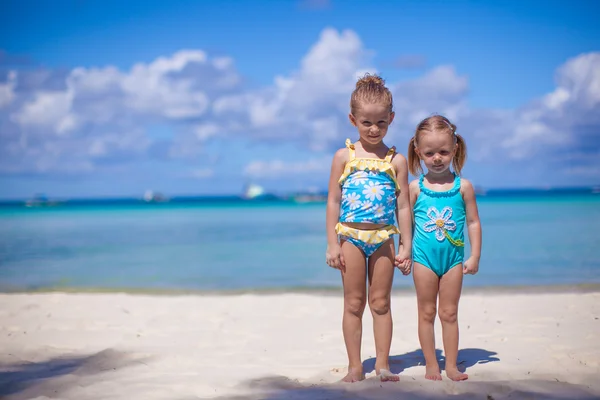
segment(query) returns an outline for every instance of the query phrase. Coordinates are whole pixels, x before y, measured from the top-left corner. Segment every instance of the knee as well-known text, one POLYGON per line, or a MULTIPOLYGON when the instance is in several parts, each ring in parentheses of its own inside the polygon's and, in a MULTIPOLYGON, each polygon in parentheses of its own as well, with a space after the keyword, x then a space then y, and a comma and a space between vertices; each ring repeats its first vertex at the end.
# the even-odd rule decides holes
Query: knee
POLYGON ((445 323, 455 323, 457 320, 457 308, 455 307, 445 307, 440 309, 439 316, 440 314, 440 320, 445 323))
POLYGON ((382 315, 387 314, 390 310, 390 301, 389 297, 385 296, 374 296, 369 298, 369 306, 372 312, 378 315, 382 315))
POLYGON ((421 306, 419 307, 419 311, 420 319, 424 321, 429 323, 433 323, 434 322, 437 310, 435 304, 431 305, 427 305, 421 306))
POLYGON ((345 311, 356 316, 361 316, 364 310, 365 306, 365 301, 364 297, 360 296, 346 296, 344 300, 344 305, 345 311))

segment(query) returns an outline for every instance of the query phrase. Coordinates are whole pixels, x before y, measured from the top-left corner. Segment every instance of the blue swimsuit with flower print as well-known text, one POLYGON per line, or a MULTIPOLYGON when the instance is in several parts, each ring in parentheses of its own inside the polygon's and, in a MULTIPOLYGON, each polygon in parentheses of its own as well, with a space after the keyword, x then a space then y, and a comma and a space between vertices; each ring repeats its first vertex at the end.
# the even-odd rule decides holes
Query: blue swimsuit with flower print
POLYGON ((366 257, 372 256, 381 246, 395 235, 400 233, 396 225, 395 217, 398 186, 395 170, 391 162, 395 152, 395 148, 390 148, 384 159, 372 158, 356 158, 355 153, 355 146, 348 138, 345 143, 349 153, 349 158, 342 175, 338 181, 342 189, 339 221, 335 228, 337 234, 363 251, 366 257), (361 223, 380 224, 385 225, 378 229, 360 229, 349 227, 347 223, 361 223))
POLYGON ((439 192, 428 189, 423 184, 424 176, 419 177, 419 184, 420 192, 413 209, 414 213, 413 261, 431 269, 439 278, 455 266, 462 263, 464 258, 464 227, 466 219, 465 204, 460 189, 461 184, 459 176, 455 174, 454 187, 447 191, 439 192))

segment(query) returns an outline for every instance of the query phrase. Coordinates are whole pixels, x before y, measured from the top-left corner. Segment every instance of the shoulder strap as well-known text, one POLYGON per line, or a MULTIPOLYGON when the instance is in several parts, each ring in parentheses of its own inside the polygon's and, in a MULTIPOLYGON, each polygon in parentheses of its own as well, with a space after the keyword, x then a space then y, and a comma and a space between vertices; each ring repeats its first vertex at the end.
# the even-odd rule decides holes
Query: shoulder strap
POLYGON ((385 160, 386 162, 390 163, 395 153, 395 146, 392 146, 388 151, 386 155, 385 160))
POLYGON ((345 144, 348 149, 349 153, 349 161, 353 160, 355 157, 355 149, 354 145, 349 138, 347 138, 345 144))
POLYGON ((455 172, 455 177, 454 188, 459 188, 460 190, 461 184, 461 180, 460 176, 456 173, 455 172))

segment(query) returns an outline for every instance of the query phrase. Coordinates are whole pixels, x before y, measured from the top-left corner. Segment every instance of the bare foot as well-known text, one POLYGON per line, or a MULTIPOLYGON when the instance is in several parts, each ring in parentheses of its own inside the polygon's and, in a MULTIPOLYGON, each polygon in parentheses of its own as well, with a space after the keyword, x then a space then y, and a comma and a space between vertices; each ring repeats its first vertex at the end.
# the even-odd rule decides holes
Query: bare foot
POLYGON ((446 369, 446 374, 448 378, 454 381, 460 381, 467 380, 469 376, 465 373, 460 372, 457 368, 453 368, 449 369, 446 369))
POLYGON ((351 383, 361 381, 365 379, 365 377, 362 371, 362 369, 355 369, 349 368, 347 375, 343 378, 342 377, 342 382, 351 383))
POLYGON ((381 369, 375 374, 380 378, 381 382, 398 382, 400 379, 398 375, 394 374, 390 371, 387 369, 381 369))
POLYGON ((425 378, 429 380, 437 381, 441 381, 442 379, 441 373, 438 365, 437 364, 434 366, 430 367, 426 365, 426 371, 425 378))

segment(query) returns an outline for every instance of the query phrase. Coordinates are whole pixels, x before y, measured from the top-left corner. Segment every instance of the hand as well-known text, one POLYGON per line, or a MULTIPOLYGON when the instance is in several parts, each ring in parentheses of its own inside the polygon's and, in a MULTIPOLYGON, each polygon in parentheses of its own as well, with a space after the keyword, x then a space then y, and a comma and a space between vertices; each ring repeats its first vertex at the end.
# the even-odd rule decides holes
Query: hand
POLYGON ((395 266, 399 268, 403 275, 409 275, 411 271, 412 263, 412 253, 410 247, 406 247, 401 244, 398 250, 398 253, 395 258, 395 263, 394 261, 395 266))
POLYGON ((345 261, 341 249, 340 245, 336 243, 336 244, 332 245, 328 245, 326 253, 326 262, 330 267, 341 270, 341 271, 345 271, 345 261))
POLYGON ((479 268, 479 258, 472 257, 468 257, 470 258, 466 260, 463 265, 463 274, 469 274, 473 275, 477 273, 479 268))

